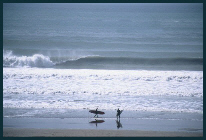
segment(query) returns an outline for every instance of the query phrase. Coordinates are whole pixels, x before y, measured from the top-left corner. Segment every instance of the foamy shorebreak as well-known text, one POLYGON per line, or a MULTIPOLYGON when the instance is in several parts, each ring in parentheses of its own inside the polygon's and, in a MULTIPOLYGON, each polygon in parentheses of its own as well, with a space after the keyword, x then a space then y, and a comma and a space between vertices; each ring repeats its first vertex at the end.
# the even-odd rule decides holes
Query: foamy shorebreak
POLYGON ((127 110, 172 111, 196 112, 203 113, 203 71, 161 71, 127 70, 128 71, 120 70, 90 70, 84 69, 80 70, 62 69, 52 69, 30 68, 3 68, 3 80, 4 84, 3 89, 3 108, 63 108, 74 109, 93 108, 97 106, 101 107, 103 109, 115 109, 119 107, 127 110))

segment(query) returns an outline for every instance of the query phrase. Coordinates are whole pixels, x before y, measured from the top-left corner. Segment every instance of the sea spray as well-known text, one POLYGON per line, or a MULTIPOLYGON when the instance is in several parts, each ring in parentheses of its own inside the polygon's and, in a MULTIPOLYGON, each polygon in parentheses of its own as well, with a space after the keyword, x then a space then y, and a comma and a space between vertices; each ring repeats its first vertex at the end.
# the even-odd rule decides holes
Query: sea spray
POLYGON ((54 65, 54 64, 50 59, 48 56, 45 56, 41 54, 35 54, 32 56, 16 56, 12 54, 12 51, 3 51, 3 66, 6 67, 50 67, 54 65))

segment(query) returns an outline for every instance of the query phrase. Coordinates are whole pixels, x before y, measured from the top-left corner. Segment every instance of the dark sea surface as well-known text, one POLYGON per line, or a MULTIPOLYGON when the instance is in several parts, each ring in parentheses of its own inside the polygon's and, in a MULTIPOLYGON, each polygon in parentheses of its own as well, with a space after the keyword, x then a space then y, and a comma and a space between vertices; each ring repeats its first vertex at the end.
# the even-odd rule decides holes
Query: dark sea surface
POLYGON ((202 71, 203 67, 203 5, 194 3, 190 4, 143 4, 139 3, 133 4, 70 4, 62 4, 58 3, 50 4, 39 4, 35 3, 31 4, 20 4, 4 3, 3 8, 3 46, 4 50, 3 54, 4 58, 3 63, 3 67, 44 67, 76 69, 94 69, 153 70, 195 70, 202 71))

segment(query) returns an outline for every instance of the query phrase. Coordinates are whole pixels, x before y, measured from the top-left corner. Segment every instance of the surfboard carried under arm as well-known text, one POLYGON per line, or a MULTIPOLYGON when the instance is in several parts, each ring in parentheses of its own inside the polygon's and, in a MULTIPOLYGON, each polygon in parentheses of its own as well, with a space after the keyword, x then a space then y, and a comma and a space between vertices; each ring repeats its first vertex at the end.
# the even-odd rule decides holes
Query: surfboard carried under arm
POLYGON ((102 111, 90 110, 88 111, 91 113, 98 114, 102 115, 106 113, 102 111))
POLYGON ((102 123, 106 121, 103 120, 96 120, 94 121, 89 122, 91 123, 102 123))

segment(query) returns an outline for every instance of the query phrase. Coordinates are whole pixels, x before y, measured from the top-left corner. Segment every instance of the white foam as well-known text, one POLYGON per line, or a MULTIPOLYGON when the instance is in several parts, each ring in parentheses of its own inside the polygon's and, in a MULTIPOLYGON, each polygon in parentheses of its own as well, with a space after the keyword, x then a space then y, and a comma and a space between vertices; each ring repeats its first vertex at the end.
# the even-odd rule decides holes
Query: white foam
POLYGON ((3 63, 4 67, 50 67, 54 65, 54 64, 50 59, 48 56, 45 56, 41 54, 35 54, 32 56, 17 56, 13 55, 12 51, 4 51, 3 54, 3 63))
POLYGON ((100 107, 106 109, 115 109, 119 107, 130 110, 173 111, 196 112, 202 112, 203 106, 203 72, 199 71, 134 71, 112 70, 79 70, 57 69, 27 68, 3 68, 3 88, 4 100, 3 105, 4 107, 19 108, 67 108, 76 109, 100 107))

